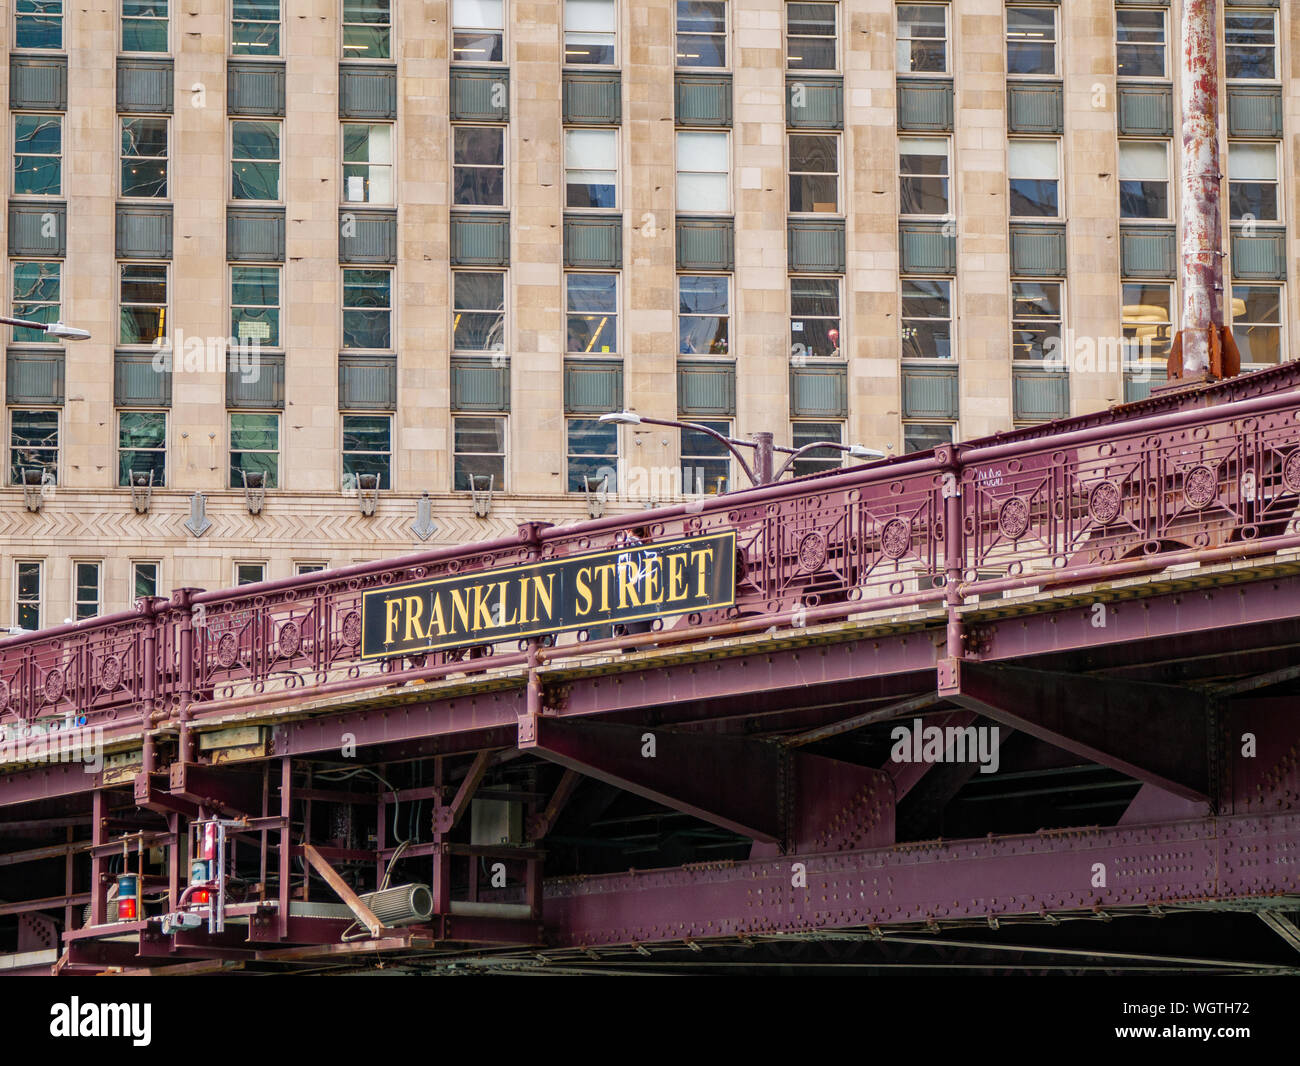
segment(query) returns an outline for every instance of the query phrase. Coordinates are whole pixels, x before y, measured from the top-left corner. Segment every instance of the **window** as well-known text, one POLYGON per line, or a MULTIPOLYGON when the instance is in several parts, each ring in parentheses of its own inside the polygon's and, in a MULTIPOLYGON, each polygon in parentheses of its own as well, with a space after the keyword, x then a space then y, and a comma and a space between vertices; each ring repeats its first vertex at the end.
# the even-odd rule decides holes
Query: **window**
POLYGON ((328 567, 323 563, 297 563, 295 566, 295 575, 302 576, 324 571, 328 567))
POLYGON ((473 206, 504 206, 504 126, 454 126, 453 130, 454 146, 453 173, 455 204, 473 206))
POLYGON ((231 45, 232 55, 271 57, 280 55, 280 0, 233 0, 231 45))
POLYGON ((14 179, 13 190, 16 195, 62 196, 61 172, 62 117, 57 115, 29 114, 14 114, 14 179))
POLYGON ((167 198, 168 121, 163 118, 122 118, 121 157, 120 161, 121 193, 122 197, 167 198))
POLYGON ((901 278, 901 327, 903 359, 952 359, 955 353, 952 342, 952 324, 951 281, 938 279, 901 278))
POLYGON ((392 419, 386 415, 342 415, 342 455, 343 485, 348 489, 357 487, 358 478, 368 475, 376 475, 375 487, 379 489, 391 489, 392 419))
POLYGON ((679 67, 721 68, 726 66, 727 0, 676 0, 676 62, 679 67))
POLYGON ((119 343, 123 345, 152 345, 164 337, 167 311, 167 266, 161 265, 128 263, 119 265, 120 275, 120 320, 119 343))
POLYGON ((1164 10, 1120 9, 1116 11, 1117 35, 1117 76, 1121 78, 1164 78, 1166 71, 1166 15, 1164 10))
POLYGON ((272 413, 230 413, 230 488, 244 488, 244 474, 264 474, 263 488, 276 488, 278 481, 279 437, 279 415, 272 413))
POLYGON ((498 491, 505 490, 506 422, 505 417, 476 417, 458 416, 453 418, 454 461, 453 488, 457 491, 485 490, 490 488, 498 491))
POLYGON ((616 130, 568 129, 565 134, 566 206, 581 208, 616 208, 617 164, 617 149, 616 130))
POLYGON ((1282 290, 1276 286, 1252 285, 1232 285, 1232 321, 1233 335, 1240 353, 1243 365, 1271 365, 1282 361, 1281 322, 1282 290))
POLYGON ((474 63, 503 61, 503 0, 453 0, 453 61, 474 63))
POLYGON ((564 0, 564 28, 565 53, 564 60, 566 64, 602 65, 611 66, 616 64, 616 10, 614 0, 564 0))
POLYGON ((949 211, 949 143, 947 139, 914 137, 903 137, 899 139, 900 161, 900 212, 905 215, 946 215, 949 211))
POLYGON ((900 4, 897 9, 897 73, 945 73, 947 69, 947 5, 900 4))
POLYGON ((791 353, 796 356, 837 358, 841 353, 840 330, 840 281, 836 278, 806 277, 790 277, 791 303, 791 353))
MULTIPOLYGON (((683 429, 680 434, 682 492, 686 494, 715 495, 727 492, 731 486, 731 453, 723 443, 708 435, 695 430, 683 429)), ((731 436, 731 423, 727 421, 699 421, 698 424, 711 428, 725 437, 731 436)))
POLYGON ((1059 186, 1060 166, 1058 142, 1051 140, 1038 141, 1012 140, 1008 146, 1008 173, 1010 181, 1010 213, 1016 217, 1059 217, 1059 186))
POLYGON ((833 3, 786 3, 787 38, 787 68, 797 70, 834 70, 837 66, 837 5, 833 3))
POLYGON ((838 196, 838 137, 834 135, 808 134, 789 134, 790 202, 789 209, 791 213, 837 213, 839 209, 838 196))
POLYGON ((29 483, 57 483, 59 440, 59 412, 54 410, 13 410, 10 417, 11 437, 10 453, 11 477, 10 485, 18 485, 29 483))
POLYGON ((122 0, 122 52, 166 53, 169 49, 168 32, 169 0, 122 0))
POLYGON ((21 49, 62 49, 63 15, 63 0, 17 0, 15 8, 16 13, 14 45, 21 49))
POLYGON ((391 271, 379 269, 343 269, 343 348, 348 349, 362 349, 385 350, 391 349, 391 271))
MULTIPOLYGON (((48 323, 58 322, 60 317, 61 277, 61 262, 56 261, 40 262, 15 262, 13 266, 12 308, 14 317, 48 323)), ((12 340, 16 343, 49 343, 49 339, 43 330, 21 327, 12 327, 12 340)))
POLYGON ((232 120, 232 175, 231 198, 235 200, 276 201, 280 199, 280 142, 281 126, 279 122, 259 120, 232 120))
POLYGON ((567 351, 571 353, 592 354, 610 354, 618 352, 618 276, 614 274, 571 274, 566 274, 567 323, 567 351))
POLYGON ((235 563, 235 585, 241 586, 259 583, 265 580, 265 563, 235 563))
POLYGON ((160 567, 158 562, 154 561, 132 562, 132 577, 133 599, 155 596, 159 595, 159 577, 160 567))
POLYGON ((343 0, 343 54, 345 59, 377 60, 390 58, 391 17, 389 0, 343 0))
POLYGON ((1052 7, 1007 7, 1007 71, 1009 75, 1054 75, 1056 71, 1056 9, 1052 7))
POLYGON ((1172 315, 1173 287, 1167 283, 1125 282, 1122 286, 1122 325, 1126 364, 1138 366, 1151 362, 1165 362, 1169 355, 1172 339, 1172 315))
POLYGON ((121 411, 119 415, 118 453, 119 461, 118 486, 125 487, 142 482, 157 487, 165 486, 167 413, 161 411, 121 411))
POLYGON ((1119 153, 1120 203, 1121 218, 1134 218, 1167 219, 1170 212, 1169 187, 1169 150, 1167 142, 1121 142, 1119 153))
POLYGON ((1037 281, 1013 281, 1012 286, 1012 360, 1040 362, 1049 355, 1061 359, 1065 354, 1059 351, 1062 325, 1062 287, 1060 283, 1037 281))
POLYGON ((725 276, 680 275, 678 279, 678 314, 679 354, 729 355, 729 278, 725 276))
POLYGON ((393 161, 392 142, 393 126, 389 124, 368 124, 346 123, 343 127, 343 184, 345 202, 355 203, 391 204, 393 200, 393 161))
POLYGON ((75 620, 91 618, 99 614, 101 594, 100 585, 101 568, 99 562, 73 562, 74 581, 73 595, 75 620))
POLYGON ((18 561, 16 565, 16 579, 15 618, 17 626, 24 630, 33 631, 41 629, 40 615, 42 594, 42 564, 38 562, 28 562, 18 561))
POLYGON ((1240 11, 1226 10, 1224 14, 1225 28, 1225 75, 1227 79, 1254 80, 1277 80, 1277 15, 1270 11, 1240 11))
POLYGON ((275 266, 236 266, 231 266, 231 339, 233 343, 277 348, 281 347, 280 326, 280 268, 275 266))
POLYGON ((617 425, 601 423, 594 419, 573 418, 567 421, 568 492, 577 492, 605 490, 612 492, 617 491, 618 444, 617 425))
MULTIPOLYGON (((821 442, 842 443, 843 425, 837 422, 794 422, 792 426, 792 445, 797 450, 810 444, 821 442)), ((843 451, 831 448, 818 448, 808 452, 792 463, 792 473, 795 477, 841 468, 843 463, 843 451)))
POLYGON ((505 347, 505 274, 497 272, 459 272, 453 272, 453 347, 459 351, 502 351, 505 347))
POLYGON ((1230 218, 1234 221, 1279 221, 1278 145, 1274 144, 1230 143, 1228 148, 1229 196, 1230 218))
POLYGON ((950 424, 905 423, 903 427, 903 454, 929 450, 944 444, 952 443, 954 427, 950 424))
POLYGON ((678 212, 708 212, 723 213, 730 210, 729 184, 729 149, 728 134, 721 132, 678 131, 677 138, 676 206, 678 212))

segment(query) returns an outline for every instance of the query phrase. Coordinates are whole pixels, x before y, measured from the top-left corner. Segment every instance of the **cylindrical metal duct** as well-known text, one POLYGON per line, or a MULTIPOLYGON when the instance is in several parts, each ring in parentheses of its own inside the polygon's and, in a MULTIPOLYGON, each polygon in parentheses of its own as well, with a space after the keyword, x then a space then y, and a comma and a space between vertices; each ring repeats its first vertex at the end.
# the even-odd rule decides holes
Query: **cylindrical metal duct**
POLYGON ((432 916, 433 900, 430 888, 421 884, 407 884, 360 896, 361 901, 370 909, 385 927, 394 927, 426 921, 432 916))

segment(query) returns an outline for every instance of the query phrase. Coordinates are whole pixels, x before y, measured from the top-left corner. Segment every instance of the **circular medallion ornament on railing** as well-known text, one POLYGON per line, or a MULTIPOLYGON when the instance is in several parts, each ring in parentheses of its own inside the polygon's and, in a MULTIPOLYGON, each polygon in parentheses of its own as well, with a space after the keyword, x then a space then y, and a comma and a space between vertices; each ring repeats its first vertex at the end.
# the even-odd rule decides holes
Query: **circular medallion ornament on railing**
POLYGON ((110 692, 118 687, 122 679, 123 669, 121 660, 115 656, 109 656, 101 661, 99 673, 99 685, 103 691, 110 692))
POLYGON ((1009 539, 1015 540, 1022 536, 1029 527, 1029 506, 1023 498, 1016 496, 1008 499, 1004 502, 999 510, 998 521, 999 528, 1003 535, 1009 539))
POLYGON ((911 545, 911 529, 909 523, 900 518, 894 518, 885 523, 881 533, 881 549, 884 555, 892 559, 897 559, 903 556, 909 549, 911 545))
POLYGON ((46 675, 43 685, 44 694, 48 702, 55 703, 61 698, 65 690, 65 679, 63 671, 58 668, 53 668, 46 675))
POLYGON ((1294 493, 1300 493, 1300 447, 1291 451, 1285 458, 1282 469, 1282 480, 1287 491, 1294 493))
POLYGON ((1109 481, 1104 481, 1093 486, 1089 493, 1087 506, 1090 517, 1099 524, 1105 525, 1114 521, 1120 512, 1121 494, 1119 487, 1109 481))
POLYGON ((800 565, 803 570, 810 573, 820 570, 826 561, 827 555, 827 548, 824 536, 817 532, 809 532, 802 537, 799 543, 797 551, 800 565))
POLYGON ((225 669, 234 665, 238 658, 238 642, 233 633, 225 633, 220 638, 217 645, 216 656, 218 664, 225 669))
POLYGON ((281 625, 278 634, 278 647, 281 655, 287 657, 297 654, 301 646, 301 631, 297 622, 289 621, 281 625))
POLYGON ((1184 495, 1187 502, 1192 507, 1203 508, 1214 500, 1217 489, 1217 479, 1214 472, 1207 466, 1201 465, 1191 469, 1186 475, 1184 481, 1184 495))
POLYGON ((361 618, 359 612, 351 611, 343 619, 341 630, 343 640, 349 645, 355 646, 360 642, 362 630, 361 618))

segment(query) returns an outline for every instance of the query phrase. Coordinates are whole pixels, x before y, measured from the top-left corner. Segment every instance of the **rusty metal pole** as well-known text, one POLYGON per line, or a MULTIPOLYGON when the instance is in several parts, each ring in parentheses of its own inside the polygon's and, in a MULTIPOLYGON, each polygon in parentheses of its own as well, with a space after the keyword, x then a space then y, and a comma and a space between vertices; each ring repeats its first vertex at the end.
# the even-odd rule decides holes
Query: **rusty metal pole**
POLYGON ((1181 84, 1182 108, 1182 311, 1181 322, 1182 378, 1204 375, 1211 371, 1211 332, 1223 326, 1223 268, 1221 218, 1221 173, 1218 133, 1219 88, 1218 73, 1218 0, 1185 0, 1183 7, 1181 84))
POLYGON ((774 452, 773 447, 773 433, 769 431, 760 431, 751 434, 755 444, 754 479, 756 485, 764 485, 772 483, 773 479, 774 452))

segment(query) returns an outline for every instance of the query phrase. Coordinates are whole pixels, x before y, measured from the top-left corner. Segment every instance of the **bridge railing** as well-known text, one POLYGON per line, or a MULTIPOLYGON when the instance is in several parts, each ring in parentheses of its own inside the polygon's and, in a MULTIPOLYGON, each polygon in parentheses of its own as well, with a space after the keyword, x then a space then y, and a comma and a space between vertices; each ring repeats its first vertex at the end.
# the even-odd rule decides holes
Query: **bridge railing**
MULTIPOLYGON (((1297 541, 1295 511, 1300 498, 1300 392, 1287 391, 1200 410, 1174 412, 1028 440, 979 442, 671 507, 563 527, 527 522, 516 536, 223 591, 176 590, 170 600, 146 599, 131 611, 0 641, 0 731, 73 723, 118 728, 202 713, 209 707, 292 699, 308 694, 523 662, 517 642, 368 661, 360 659, 361 598, 368 589, 623 546, 632 536, 644 543, 731 529, 738 535, 738 591, 734 606, 663 619, 656 634, 635 642, 680 640, 728 626, 758 628, 947 601, 1019 587, 1057 587, 1177 563, 1270 552, 1297 541)), ((598 629, 565 636, 549 656, 621 644, 617 636, 598 629)))

